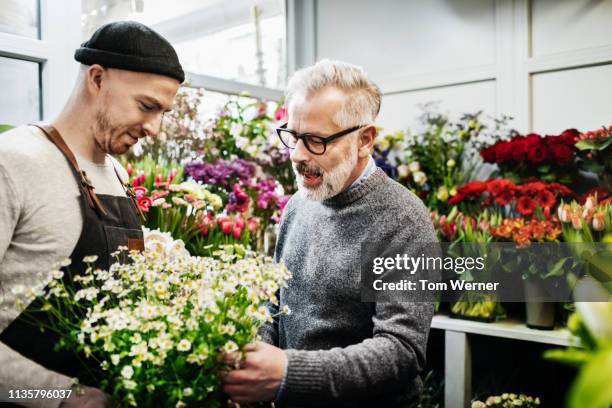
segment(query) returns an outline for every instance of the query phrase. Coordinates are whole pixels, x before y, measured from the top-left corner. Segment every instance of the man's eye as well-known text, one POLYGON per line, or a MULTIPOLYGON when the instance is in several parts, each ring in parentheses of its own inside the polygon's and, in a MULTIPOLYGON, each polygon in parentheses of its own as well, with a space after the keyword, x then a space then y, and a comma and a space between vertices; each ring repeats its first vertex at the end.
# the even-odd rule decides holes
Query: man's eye
POLYGON ((140 103, 141 110, 146 111, 144 112, 149 112, 153 110, 153 107, 149 105, 142 103, 140 103))

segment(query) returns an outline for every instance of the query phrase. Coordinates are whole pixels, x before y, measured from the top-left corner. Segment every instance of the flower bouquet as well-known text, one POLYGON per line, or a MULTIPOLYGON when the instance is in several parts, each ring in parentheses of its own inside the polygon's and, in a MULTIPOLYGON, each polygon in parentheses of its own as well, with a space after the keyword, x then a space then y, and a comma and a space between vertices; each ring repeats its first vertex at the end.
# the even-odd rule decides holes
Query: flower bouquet
POLYGON ((477 214, 485 207, 492 207, 511 217, 526 217, 536 215, 536 207, 542 209, 545 216, 549 216, 561 198, 574 195, 572 191, 564 185, 557 183, 548 183, 537 180, 529 179, 524 180, 518 184, 509 179, 497 178, 484 181, 472 181, 458 188, 456 194, 448 200, 450 204, 459 204, 464 213, 477 214))
MULTIPOLYGON (((476 217, 461 214, 455 206, 448 215, 438 216, 436 212, 432 212, 432 221, 441 241, 451 242, 448 252, 452 257, 470 257, 474 258, 489 256, 488 261, 482 270, 477 269, 467 270, 455 276, 449 276, 450 279, 461 279, 467 282, 492 282, 492 274, 496 273, 496 266, 495 253, 487 254, 489 248, 488 244, 492 242, 494 238, 490 230, 500 222, 501 216, 495 213, 491 214, 486 210, 476 217)), ((462 291, 457 299, 450 303, 450 311, 453 316, 466 319, 484 321, 492 321, 505 316, 505 312, 495 293, 481 293, 469 291, 462 291)))
POLYGON ((580 160, 578 165, 583 169, 599 175, 603 175, 603 182, 608 190, 612 190, 612 124, 594 131, 590 131, 580 134, 577 142, 575 146, 579 151, 580 160))
MULTIPOLYGON (((67 284, 62 271, 55 271, 48 291, 41 296, 44 310, 54 317, 51 329, 60 332, 63 344, 83 355, 90 364, 100 368, 94 372, 95 385, 106 391, 122 406, 153 406, 176 407, 199 406, 221 407, 220 375, 225 368, 220 359, 222 353, 234 352, 255 339, 258 327, 272 318, 264 302, 278 303, 275 292, 291 277, 284 265, 273 263, 271 259, 245 250, 239 246, 227 246, 210 258, 191 257, 185 250, 181 241, 169 241, 167 234, 151 231, 145 235, 145 253, 130 252, 128 264, 115 263, 107 270, 94 269, 92 263, 83 275, 72 276, 67 282, 75 282, 78 287, 67 284)), ((119 256, 126 248, 121 248, 114 254, 119 256)))
POLYGON ((557 136, 542 136, 532 133, 525 136, 517 135, 508 140, 501 140, 479 152, 486 163, 497 164, 501 176, 517 182, 528 177, 536 177, 544 181, 551 182, 555 181, 566 184, 571 183, 577 174, 577 169, 575 165, 575 160, 577 151, 575 147, 579 133, 576 129, 569 129, 557 136))
POLYGON ((420 117, 424 128, 417 133, 397 132, 383 136, 375 145, 373 155, 377 165, 383 169, 388 175, 413 191, 425 201, 428 207, 443 212, 448 210, 447 200, 453 195, 456 188, 473 177, 481 163, 474 145, 484 128, 479 119, 480 114, 465 115, 457 122, 451 122, 447 117, 427 111, 420 117))

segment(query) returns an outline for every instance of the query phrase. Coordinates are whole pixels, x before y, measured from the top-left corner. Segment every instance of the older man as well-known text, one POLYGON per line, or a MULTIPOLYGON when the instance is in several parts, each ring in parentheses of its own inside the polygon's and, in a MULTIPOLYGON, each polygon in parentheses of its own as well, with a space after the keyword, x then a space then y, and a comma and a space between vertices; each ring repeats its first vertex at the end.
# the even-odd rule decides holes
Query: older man
MULTIPOLYGON (((82 65, 70 99, 58 117, 46 126, 21 126, 1 135, 0 145, 0 401, 14 402, 27 406, 58 407, 104 407, 110 403, 102 391, 91 387, 73 386, 75 376, 87 384, 86 372, 72 350, 53 350, 59 335, 49 330, 44 333, 28 322, 36 314, 40 325, 48 322, 45 314, 35 312, 41 306, 33 301, 22 314, 15 305, 19 301, 26 303, 22 293, 27 289, 42 288, 48 283, 52 266, 68 257, 73 261, 69 268, 72 274, 82 273, 86 266, 81 261, 86 256, 97 255, 96 266, 105 270, 110 265, 112 252, 121 244, 137 250, 143 246, 141 224, 132 193, 126 184, 128 174, 110 154, 123 154, 141 138, 158 134, 164 112, 170 109, 184 74, 174 49, 163 37, 144 25, 133 22, 118 22, 103 26, 75 52, 75 59, 82 65), (58 398, 28 397, 27 390, 53 390, 58 398)), ((65 274, 66 284, 70 286, 69 275, 65 274)))
POLYGON ((249 346, 242 366, 225 376, 225 389, 233 401, 275 400, 277 407, 309 406, 314 407, 407 407, 415 405, 422 387, 420 374, 424 367, 426 344, 433 311, 432 303, 362 302, 360 294, 360 244, 364 242, 435 242, 436 238, 425 206, 414 194, 390 179, 374 163, 370 155, 376 135, 375 120, 380 109, 381 93, 360 68, 342 62, 323 61, 297 72, 289 82, 287 93, 289 122, 278 131, 281 140, 289 148, 299 188, 284 210, 276 250, 277 259, 286 263, 294 277, 280 293, 280 307, 288 306, 292 313, 281 315, 260 330, 263 341, 249 346))

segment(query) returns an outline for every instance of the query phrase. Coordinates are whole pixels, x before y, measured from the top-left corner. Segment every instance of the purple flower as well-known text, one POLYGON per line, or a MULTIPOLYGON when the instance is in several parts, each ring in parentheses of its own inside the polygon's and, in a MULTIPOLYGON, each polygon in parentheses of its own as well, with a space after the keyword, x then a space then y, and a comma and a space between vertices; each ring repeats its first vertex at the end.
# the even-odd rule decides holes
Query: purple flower
POLYGON ((187 164, 184 170, 186 175, 197 181, 213 185, 219 184, 225 186, 237 181, 242 181, 246 182, 253 177, 256 171, 255 165, 243 159, 227 160, 219 159, 212 163, 204 163, 200 161, 194 161, 187 164))

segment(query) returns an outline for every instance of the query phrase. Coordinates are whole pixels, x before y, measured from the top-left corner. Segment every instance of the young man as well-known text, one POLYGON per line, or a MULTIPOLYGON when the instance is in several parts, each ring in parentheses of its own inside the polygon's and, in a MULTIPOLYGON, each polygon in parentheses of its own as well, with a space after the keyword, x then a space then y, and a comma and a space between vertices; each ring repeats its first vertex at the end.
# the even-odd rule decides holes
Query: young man
MULTIPOLYGON (((437 242, 427 209, 413 193, 390 179, 376 166, 370 155, 376 135, 375 120, 380 109, 381 93, 359 67, 340 62, 323 61, 297 72, 290 80, 287 91, 289 123, 278 130, 280 139, 290 150, 299 190, 284 208, 276 250, 276 260, 283 261, 294 275, 288 286, 280 290, 280 306, 272 308, 273 315, 286 305, 292 314, 283 314, 260 330, 263 341, 248 346, 245 360, 224 378, 224 390, 238 403, 260 400, 275 401, 277 407, 411 407, 417 402, 422 386, 420 374, 424 367, 427 340, 434 304, 425 302, 402 303, 394 302, 365 303, 361 301, 360 246, 362 242, 391 243, 432 243, 437 242)), ((226 358, 231 363, 234 354, 226 358)))
POLYGON ((70 99, 58 117, 48 126, 21 126, 0 136, 0 400, 31 406, 61 407, 103 407, 110 403, 106 395, 97 388, 74 386, 74 376, 86 382, 82 367, 70 351, 55 352, 53 348, 58 337, 52 332, 41 333, 35 326, 26 323, 25 315, 40 306, 32 303, 21 315, 15 304, 26 299, 24 293, 42 288, 49 282, 51 267, 67 258, 71 259, 70 272, 76 275, 84 269, 83 257, 96 255, 96 267, 109 268, 112 253, 120 244, 135 249, 142 248, 142 235, 138 209, 130 194, 125 170, 109 155, 126 153, 140 138, 157 135, 165 111, 170 109, 184 74, 174 49, 163 37, 147 27, 133 22, 119 22, 103 26, 75 52, 75 59, 82 65, 70 99), (76 390, 65 400, 10 400, 9 391, 22 390, 71 389, 76 390))

